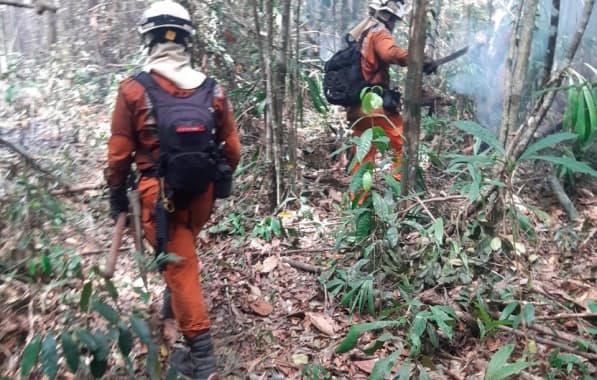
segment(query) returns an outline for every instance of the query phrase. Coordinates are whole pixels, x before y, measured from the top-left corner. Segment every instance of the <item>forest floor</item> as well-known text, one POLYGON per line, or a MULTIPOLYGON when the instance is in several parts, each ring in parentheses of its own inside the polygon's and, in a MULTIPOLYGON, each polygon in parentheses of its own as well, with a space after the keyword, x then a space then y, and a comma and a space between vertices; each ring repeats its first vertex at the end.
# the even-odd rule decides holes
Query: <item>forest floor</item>
MULTIPOLYGON (((291 379, 306 378, 367 379, 380 355, 392 349, 390 345, 373 356, 356 349, 344 354, 336 354, 335 349, 353 323, 376 320, 373 316, 352 314, 325 290, 317 270, 332 266, 344 253, 335 251, 335 235, 340 225, 348 177, 328 155, 331 150, 311 131, 302 141, 312 149, 303 152, 300 174, 301 195, 278 214, 287 235, 267 241, 250 233, 266 213, 260 173, 250 170, 237 180, 237 191, 232 198, 219 202, 210 222, 199 235, 198 255, 202 264, 202 281, 209 308, 219 365, 224 379, 291 379)), ((78 255, 87 277, 93 265, 102 265, 111 239, 113 223, 110 219, 102 172, 105 165, 105 143, 109 128, 109 116, 99 108, 81 106, 72 112, 80 116, 57 128, 50 128, 47 121, 12 115, 3 120, 1 138, 24 146, 29 156, 74 190, 69 193, 54 180, 47 182, 33 180, 39 173, 33 168, 20 181, 39 187, 38 192, 53 192, 64 208, 64 222, 55 227, 49 224, 16 226, 0 221, 2 258, 10 257, 9 270, 5 267, 0 278, 1 319, 0 324, 0 375, 10 379, 17 379, 23 346, 36 333, 63 330, 65 322, 78 315, 78 295, 87 279, 74 276, 36 277, 36 281, 25 281, 29 261, 15 255, 35 254, 43 244, 61 251, 67 261, 78 255), (38 231, 18 250, 30 227, 38 231)), ((575 200, 583 216, 587 239, 579 242, 574 256, 564 256, 553 240, 542 240, 536 247, 537 258, 532 272, 520 277, 504 277, 504 281, 524 283, 532 278, 534 290, 540 289, 542 301, 534 301, 536 318, 560 312, 584 312, 597 299, 595 241, 597 202, 590 188, 578 192, 575 200)), ((534 357, 541 364, 555 338, 549 336, 549 331, 587 336, 582 329, 591 325, 582 319, 566 317, 549 323, 547 331, 524 330, 521 338, 510 332, 497 332, 479 340, 465 320, 457 321, 454 329, 457 333, 451 343, 443 342, 439 350, 429 351, 419 358, 433 379, 482 379, 491 355, 506 343, 517 341, 528 348, 530 340, 536 342, 534 357), (547 340, 540 343, 538 334, 547 340)), ((159 273, 148 273, 149 298, 143 294, 139 268, 130 252, 123 252, 113 281, 120 294, 116 306, 121 313, 139 312, 150 320, 153 338, 160 343, 160 355, 164 363, 179 337, 174 321, 161 321, 159 314, 164 283, 159 273)), ((538 179, 533 188, 522 195, 546 211, 555 226, 566 225, 565 218, 552 196, 536 196, 547 190, 538 179)), ((424 302, 450 305, 461 286, 432 287, 417 297, 424 302)), ((1 146, 4 178, 19 178, 13 171, 24 157, 1 146)), ((130 355, 136 365, 138 378, 144 378, 142 361, 147 353, 147 347, 137 342, 130 355)), ((105 378, 125 378, 122 359, 114 353, 105 378)), ((520 378, 538 378, 548 370, 539 363, 520 378)), ((89 326, 105 325, 99 315, 92 313, 79 323, 89 326)), ((70 374, 62 360, 58 379, 86 378, 82 373, 70 374)), ((32 199, 30 192, 28 198, 16 198, 24 209, 12 208, 15 213, 30 213, 36 210, 21 203, 32 199)), ((247 158, 256 137, 243 132, 247 158)), ((373 334, 364 334, 360 341, 363 347, 373 340, 373 334)), ((397 362, 396 368, 410 356, 404 349, 397 362)), ((453 202, 449 206, 455 213, 464 203, 453 202)), ((389 288, 394 299, 401 300, 400 291, 389 288)), ((41 371, 36 368, 30 378, 42 378, 41 371)), ((122 246, 132 247, 132 239, 128 236, 122 246)), ((430 188, 431 193, 447 190, 430 188)))

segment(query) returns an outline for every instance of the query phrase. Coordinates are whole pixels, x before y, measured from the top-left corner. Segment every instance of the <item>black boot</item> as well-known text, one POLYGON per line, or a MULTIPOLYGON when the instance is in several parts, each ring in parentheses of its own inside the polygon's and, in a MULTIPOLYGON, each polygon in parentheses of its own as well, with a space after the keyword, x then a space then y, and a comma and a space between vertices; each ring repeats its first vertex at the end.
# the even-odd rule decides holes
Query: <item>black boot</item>
POLYGON ((166 287, 164 292, 162 308, 161 309, 161 317, 164 319, 173 319, 174 317, 171 304, 171 292, 169 288, 170 287, 166 287))
POLYGON ((188 349, 176 349, 172 352, 170 360, 173 367, 181 374, 193 380, 218 380, 217 371, 211 335, 209 331, 207 331, 187 340, 188 349))

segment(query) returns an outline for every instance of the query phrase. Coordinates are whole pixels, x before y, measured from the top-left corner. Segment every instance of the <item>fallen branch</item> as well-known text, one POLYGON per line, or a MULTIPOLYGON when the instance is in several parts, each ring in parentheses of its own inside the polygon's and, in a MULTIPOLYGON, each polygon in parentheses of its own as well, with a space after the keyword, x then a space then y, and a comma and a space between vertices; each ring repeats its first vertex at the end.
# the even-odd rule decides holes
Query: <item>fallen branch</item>
POLYGON ((580 319, 597 318, 597 313, 593 312, 586 312, 582 313, 562 313, 554 315, 538 316, 535 317, 536 320, 547 320, 570 319, 580 319))
POLYGON ((25 159, 26 162, 32 167, 38 171, 50 177, 55 178, 53 174, 49 171, 43 168, 22 148, 15 144, 11 143, 11 142, 0 137, 0 144, 5 146, 25 159))
POLYGON ((306 272, 318 274, 324 271, 325 269, 326 268, 305 263, 285 257, 284 256, 281 260, 281 261, 288 264, 293 268, 302 270, 306 272))
POLYGON ((589 359, 593 362, 597 361, 597 354, 590 353, 582 351, 574 347, 549 339, 540 337, 528 331, 524 332, 516 330, 507 326, 498 326, 499 329, 513 334, 519 336, 519 337, 530 338, 537 342, 550 346, 558 348, 585 358, 589 359))

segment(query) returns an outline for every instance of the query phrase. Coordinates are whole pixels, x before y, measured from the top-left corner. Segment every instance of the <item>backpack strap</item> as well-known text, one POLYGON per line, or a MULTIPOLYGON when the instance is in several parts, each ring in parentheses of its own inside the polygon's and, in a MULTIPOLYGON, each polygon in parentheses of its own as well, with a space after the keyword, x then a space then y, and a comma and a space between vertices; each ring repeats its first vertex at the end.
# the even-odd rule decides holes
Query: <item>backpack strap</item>
MULTIPOLYGON (((354 42, 358 43, 359 47, 359 52, 360 52, 363 46, 364 41, 368 34, 370 30, 377 26, 379 24, 376 24, 364 30, 359 37, 359 39, 354 42)), ((373 78, 379 73, 380 69, 379 65, 377 65, 378 67, 370 74, 368 78, 365 78, 366 82, 370 83, 373 78)), ((351 34, 347 34, 347 42, 350 35, 351 34)))

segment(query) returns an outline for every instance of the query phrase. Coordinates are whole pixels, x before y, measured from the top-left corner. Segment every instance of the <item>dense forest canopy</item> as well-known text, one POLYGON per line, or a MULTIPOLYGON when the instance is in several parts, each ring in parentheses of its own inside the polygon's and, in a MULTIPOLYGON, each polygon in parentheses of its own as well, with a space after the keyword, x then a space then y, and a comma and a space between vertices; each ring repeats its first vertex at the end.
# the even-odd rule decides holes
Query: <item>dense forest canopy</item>
MULTIPOLYGON (((210 220, 197 237, 203 291, 207 300, 221 378, 322 379, 591 379, 597 377, 597 16, 593 0, 430 0, 406 0, 406 15, 391 32, 397 46, 409 55, 407 61, 389 66, 390 87, 400 92, 399 118, 382 115, 363 132, 348 108, 329 104, 324 88, 326 62, 347 45, 347 33, 368 16, 374 0, 180 0, 191 16, 195 30, 189 50, 193 67, 218 81, 232 105, 242 147, 231 197, 217 201, 210 220), (405 120, 395 137, 382 127, 383 120, 405 120), (397 138, 403 146, 398 154, 391 148, 397 138)), ((178 378, 168 359, 181 340, 175 320, 159 316, 165 281, 158 267, 175 256, 156 257, 131 222, 116 246, 105 173, 113 110, 122 81, 141 70, 149 53, 138 31, 141 16, 154 0, 0 0, 0 313, 0 378, 178 378), (103 272, 109 250, 121 252, 112 278, 103 272)), ((385 92, 370 85, 360 93, 359 111, 372 118, 383 105, 385 92)))

